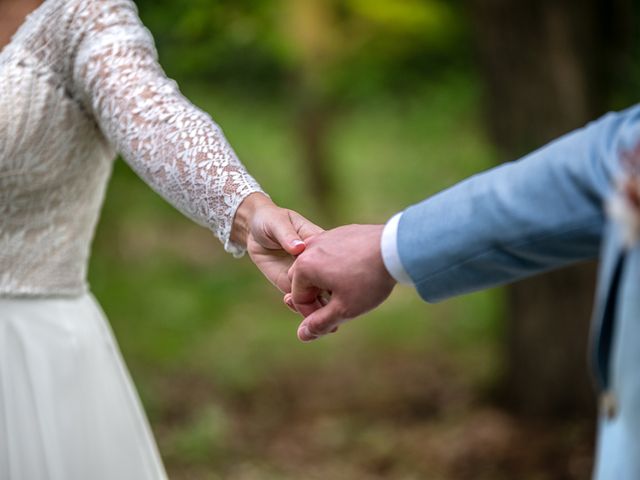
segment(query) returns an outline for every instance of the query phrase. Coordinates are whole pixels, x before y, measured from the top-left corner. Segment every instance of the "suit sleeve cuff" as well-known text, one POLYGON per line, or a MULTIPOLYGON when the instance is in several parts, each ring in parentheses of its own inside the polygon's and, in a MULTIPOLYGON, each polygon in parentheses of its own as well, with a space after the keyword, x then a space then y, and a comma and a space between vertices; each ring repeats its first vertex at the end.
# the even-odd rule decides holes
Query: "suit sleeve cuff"
POLYGON ((406 271, 401 261, 399 254, 397 241, 398 227, 402 212, 393 216, 385 225, 381 238, 381 250, 383 262, 390 275, 399 283, 404 284, 413 284, 413 281, 406 271))

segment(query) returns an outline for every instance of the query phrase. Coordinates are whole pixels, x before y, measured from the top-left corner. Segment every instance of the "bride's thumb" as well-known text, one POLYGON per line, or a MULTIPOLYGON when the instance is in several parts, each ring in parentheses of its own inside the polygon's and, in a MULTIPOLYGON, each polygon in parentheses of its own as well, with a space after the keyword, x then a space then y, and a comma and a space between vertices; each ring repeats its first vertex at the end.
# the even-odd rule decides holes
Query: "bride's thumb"
POLYGON ((291 255, 297 256, 303 252, 306 246, 304 241, 302 240, 294 227, 287 217, 287 220, 275 223, 272 228, 272 235, 274 239, 285 251, 291 255))

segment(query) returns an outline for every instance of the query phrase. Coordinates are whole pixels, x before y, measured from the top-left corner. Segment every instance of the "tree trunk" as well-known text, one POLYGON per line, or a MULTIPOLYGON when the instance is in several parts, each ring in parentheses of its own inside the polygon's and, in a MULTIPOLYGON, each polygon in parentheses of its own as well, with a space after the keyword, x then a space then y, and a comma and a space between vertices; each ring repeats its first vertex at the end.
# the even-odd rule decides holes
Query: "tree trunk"
POLYGON ((328 151, 330 131, 334 116, 329 102, 314 96, 313 92, 307 91, 302 86, 296 119, 296 131, 304 162, 307 184, 311 195, 324 221, 329 221, 333 219, 333 210, 331 201, 334 193, 334 186, 333 177, 330 167, 330 156, 328 151))
MULTIPOLYGON (((486 89, 487 124, 494 143, 505 160, 512 159, 560 135, 583 125, 604 112, 609 104, 615 73, 619 72, 628 38, 631 0, 471 0, 471 13, 479 62, 486 89)), ((539 416, 593 413, 594 403, 586 362, 590 313, 595 276, 593 265, 583 265, 530 279, 509 287, 507 295, 508 310, 505 391, 512 407, 519 412, 539 416)))
POLYGON ((296 108, 295 131, 300 149, 308 189, 324 221, 328 221, 333 215, 331 202, 334 184, 330 166, 329 143, 330 130, 334 119, 330 89, 326 79, 328 70, 333 66, 336 53, 335 46, 336 28, 332 3, 325 0, 282 0, 281 9, 282 25, 295 61, 296 67, 294 74, 294 101, 296 108))

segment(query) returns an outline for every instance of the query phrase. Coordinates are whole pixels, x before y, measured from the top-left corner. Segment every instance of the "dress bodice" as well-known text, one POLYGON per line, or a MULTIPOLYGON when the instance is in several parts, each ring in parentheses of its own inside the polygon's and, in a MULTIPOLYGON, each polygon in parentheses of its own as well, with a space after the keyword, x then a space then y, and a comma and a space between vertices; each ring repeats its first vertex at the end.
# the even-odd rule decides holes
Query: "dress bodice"
POLYGON ((209 116, 189 103, 180 93, 175 82, 167 78, 158 63, 152 36, 139 20, 136 8, 131 0, 46 0, 25 21, 10 43, 0 53, 0 295, 76 295, 86 290, 86 271, 91 242, 114 158, 117 151, 148 184, 190 218, 211 229, 231 253, 239 254, 243 251, 229 240, 233 217, 238 206, 247 195, 261 189, 241 164, 219 128, 209 116))

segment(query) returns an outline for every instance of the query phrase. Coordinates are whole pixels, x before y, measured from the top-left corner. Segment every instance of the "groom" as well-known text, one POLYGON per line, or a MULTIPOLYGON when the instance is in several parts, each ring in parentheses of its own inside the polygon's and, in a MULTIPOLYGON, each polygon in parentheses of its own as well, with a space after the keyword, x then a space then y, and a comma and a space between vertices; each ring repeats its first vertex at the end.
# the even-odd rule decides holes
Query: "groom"
POLYGON ((388 297, 396 283, 412 284, 426 302, 436 302, 455 295, 502 284, 583 260, 600 258, 601 262, 593 324, 592 367, 602 401, 595 480, 640 480, 640 146, 640 105, 620 113, 610 114, 545 146, 522 159, 472 177, 392 217, 385 225, 352 225, 331 230, 307 241, 307 248, 289 271, 293 291, 284 300, 305 317, 298 330, 300 340, 312 341, 334 330, 342 323, 375 308, 388 297), (328 302, 321 294, 326 291, 332 292, 328 302))

